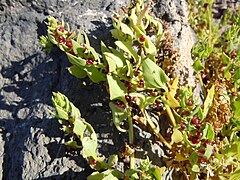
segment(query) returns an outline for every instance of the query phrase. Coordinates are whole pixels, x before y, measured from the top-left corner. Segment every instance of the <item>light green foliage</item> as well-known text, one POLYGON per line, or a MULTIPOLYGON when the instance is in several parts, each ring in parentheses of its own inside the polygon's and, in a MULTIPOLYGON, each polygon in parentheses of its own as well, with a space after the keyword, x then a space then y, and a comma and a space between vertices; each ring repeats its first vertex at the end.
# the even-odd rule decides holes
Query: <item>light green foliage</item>
POLYGON ((92 126, 88 123, 82 118, 81 117, 80 111, 69 101, 67 97, 62 94, 58 92, 59 93, 53 93, 52 101, 55 108, 56 114, 55 112, 55 117, 59 119, 60 124, 62 124, 63 128, 67 134, 73 134, 73 133, 78 137, 81 142, 81 144, 77 144, 76 142, 71 139, 66 144, 75 148, 82 148, 82 154, 84 158, 90 157, 97 158, 96 152, 97 146, 97 136, 92 126))
POLYGON ((144 0, 138 0, 129 7, 124 9, 125 13, 113 15, 113 25, 112 36, 116 39, 115 43, 116 47, 108 47, 101 41, 101 54, 97 53, 91 45, 85 32, 71 31, 69 25, 52 17, 48 18, 48 35, 40 37, 40 43, 48 52, 55 45, 66 54, 72 66, 68 69, 71 74, 78 78, 88 77, 94 83, 105 82, 110 99, 109 105, 112 112, 113 122, 117 129, 122 132, 127 132, 129 136, 129 142, 125 144, 131 152, 124 152, 126 157, 130 157, 130 168, 124 172, 120 172, 114 168, 118 163, 118 155, 113 155, 106 159, 99 157, 96 152, 97 148, 97 136, 92 126, 82 118, 79 110, 62 93, 53 93, 52 101, 55 108, 55 116, 68 136, 73 135, 66 144, 74 148, 80 148, 83 156, 95 171, 89 176, 87 180, 102 179, 108 180, 113 179, 154 179, 161 180, 166 167, 153 166, 148 158, 141 161, 138 168, 135 167, 134 156, 135 149, 134 144, 134 133, 133 123, 139 124, 141 120, 147 122, 153 135, 172 151, 171 157, 167 160, 166 164, 171 167, 173 163, 176 169, 180 169, 192 179, 196 179, 201 174, 211 175, 217 177, 235 179, 239 176, 240 147, 239 142, 240 120, 240 98, 238 93, 240 84, 240 51, 239 47, 240 39, 240 17, 230 11, 225 14, 220 23, 216 24, 212 14, 212 8, 213 0, 190 0, 190 13, 189 20, 198 37, 198 41, 192 50, 192 56, 194 60, 193 68, 195 69, 196 75, 201 84, 203 95, 196 98, 194 94, 195 87, 179 86, 178 77, 170 78, 166 75, 166 68, 159 57, 164 52, 162 39, 165 35, 162 21, 152 15, 151 10, 153 4, 144 0), (220 97, 230 104, 229 122, 226 121, 221 131, 217 131, 213 123, 220 114, 215 112, 220 97), (151 115, 158 115, 167 114, 170 121, 171 143, 167 142, 156 127, 157 123, 153 123, 151 115), (208 80, 204 81, 203 76, 205 72, 208 80), (223 138, 223 143, 219 142, 219 138, 223 138), (222 92, 219 84, 223 84, 222 92), (231 174, 225 174, 228 170, 231 174))

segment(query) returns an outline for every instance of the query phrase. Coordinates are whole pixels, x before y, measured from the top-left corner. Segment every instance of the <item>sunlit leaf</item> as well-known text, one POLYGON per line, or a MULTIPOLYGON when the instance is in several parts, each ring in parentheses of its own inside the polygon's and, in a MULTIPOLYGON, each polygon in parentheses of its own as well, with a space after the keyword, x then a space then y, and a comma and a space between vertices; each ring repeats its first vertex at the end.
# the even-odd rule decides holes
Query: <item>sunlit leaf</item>
POLYGON ((77 57, 69 53, 66 53, 68 58, 71 64, 72 62, 73 65, 80 66, 81 67, 86 66, 86 60, 82 59, 81 57, 77 57))
POLYGON ((211 146, 207 144, 207 145, 204 155, 208 160, 212 154, 213 148, 213 146, 211 146))
POLYGON ((229 180, 239 180, 240 174, 240 167, 238 167, 238 169, 237 167, 233 173, 231 173, 229 180))
POLYGON ((145 47, 146 54, 155 55, 157 52, 157 50, 154 44, 150 39, 151 38, 147 37, 145 39, 144 45, 145 43, 144 49, 145 47))
POLYGON ((207 115, 208 111, 212 105, 213 100, 215 92, 215 89, 214 84, 208 91, 207 97, 206 98, 204 102, 203 116, 203 120, 207 115))
POLYGON ((128 68, 127 75, 129 77, 133 77, 133 66, 131 62, 130 61, 126 61, 127 67, 128 68))
POLYGON ((133 32, 128 25, 127 25, 123 23, 121 23, 120 26, 123 33, 126 34, 130 35, 132 38, 134 36, 133 32))
POLYGON ((94 158, 98 157, 97 156, 96 152, 97 146, 97 140, 89 138, 90 137, 84 137, 82 140, 82 145, 83 147, 82 152, 82 156, 85 158, 92 156, 94 158))
POLYGON ((208 129, 206 137, 208 139, 211 141, 214 139, 215 133, 211 125, 208 125, 208 129))
POLYGON ((64 143, 66 146, 67 146, 78 149, 82 148, 82 146, 79 146, 76 141, 71 140, 64 143))
POLYGON ((161 167, 161 168, 157 166, 155 166, 154 169, 153 173, 152 173, 154 176, 156 180, 162 180, 163 173, 165 172, 166 168, 167 167, 161 167))
POLYGON ((188 139, 188 135, 185 133, 183 133, 183 138, 184 142, 188 145, 191 145, 191 143, 188 139))
POLYGON ((115 72, 117 68, 117 65, 113 58, 109 58, 109 57, 105 55, 107 53, 104 53, 104 57, 107 61, 109 69, 109 72, 115 72))
POLYGON ((166 84, 169 80, 169 79, 162 69, 155 63, 151 60, 147 58, 148 59, 143 60, 142 64, 144 79, 146 87, 150 88, 165 89, 163 90, 167 91, 167 87, 166 84))
POLYGON ((194 61, 193 67, 196 71, 200 71, 204 69, 204 66, 200 60, 201 59, 196 59, 198 60, 194 61))
POLYGON ((77 118, 74 122, 74 125, 73 132, 80 137, 80 140, 84 139, 83 138, 83 136, 87 126, 85 125, 87 124, 84 124, 81 118, 77 118))
POLYGON ((192 171, 195 172, 200 172, 200 169, 198 165, 194 164, 192 168, 192 171))
POLYGON ((131 56, 132 56, 136 63, 137 61, 138 63, 138 58, 139 60, 138 55, 135 51, 134 51, 131 44, 126 42, 120 41, 116 41, 115 44, 122 50, 126 52, 131 56))
POLYGON ((112 66, 111 64, 115 63, 113 64, 119 68, 123 67, 124 65, 125 60, 120 58, 120 57, 112 53, 110 53, 106 52, 105 54, 104 52, 104 55, 109 64, 109 69, 110 71, 110 66, 112 66))
POLYGON ((177 129, 173 129, 173 133, 171 137, 172 144, 173 143, 178 143, 182 141, 183 140, 183 136, 181 132, 177 129))
POLYGON ((110 169, 106 170, 102 172, 95 172, 93 173, 89 176, 88 176, 87 180, 115 180, 122 179, 123 177, 123 175, 121 173, 114 169, 110 169))
POLYGON ((240 98, 236 99, 233 103, 233 109, 234 115, 236 118, 240 118, 240 98))
POLYGON ((176 161, 185 161, 189 159, 187 158, 182 155, 178 153, 176 153, 176 155, 174 159, 176 161))
POLYGON ((125 95, 127 92, 127 88, 125 87, 124 83, 120 81, 120 79, 115 76, 107 75, 107 79, 110 93, 110 100, 119 99, 123 99, 125 95))
POLYGON ((225 63, 225 65, 229 63, 230 61, 231 63, 231 58, 226 54, 223 52, 222 55, 222 60, 224 65, 225 63))
POLYGON ((228 80, 230 80, 232 76, 232 73, 231 75, 230 71, 232 68, 232 63, 230 62, 227 66, 226 68, 225 66, 224 73, 224 77, 228 80))
POLYGON ((80 30, 78 30, 77 41, 78 44, 81 44, 83 40, 83 38, 80 32, 80 30))
POLYGON ((73 40, 71 40, 72 44, 72 46, 74 53, 80 56, 80 58, 83 54, 83 52, 84 48, 81 46, 80 45, 77 41, 73 40))

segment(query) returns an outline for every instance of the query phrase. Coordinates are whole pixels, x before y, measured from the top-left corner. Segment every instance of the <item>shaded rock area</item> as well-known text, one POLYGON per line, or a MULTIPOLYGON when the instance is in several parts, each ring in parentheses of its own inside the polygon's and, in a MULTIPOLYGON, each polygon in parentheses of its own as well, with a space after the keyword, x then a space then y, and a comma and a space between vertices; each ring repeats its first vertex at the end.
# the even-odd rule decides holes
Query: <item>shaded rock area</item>
MULTIPOLYGON (((49 54, 45 53, 40 46, 38 40, 39 36, 46 35, 46 27, 44 22, 49 15, 65 20, 73 29, 78 28, 86 31, 90 38, 92 46, 100 50, 100 40, 111 45, 113 41, 110 34, 111 24, 111 15, 113 11, 119 10, 122 5, 127 4, 128 0, 4 0, 0 0, 0 7, 0 96, 0 179, 14 180, 19 179, 85 179, 92 172, 78 151, 70 152, 64 145, 64 136, 56 119, 48 113, 52 109, 51 100, 52 91, 58 91, 66 95, 80 110, 84 118, 91 123, 98 134, 100 147, 98 152, 106 157, 117 152, 119 148, 127 139, 127 135, 117 132, 111 121, 111 113, 108 106, 107 94, 104 87, 92 83, 87 80, 80 80, 73 77, 68 73, 67 68, 70 65, 65 54, 56 48, 49 54)), ((172 35, 176 40, 175 46, 182 54, 182 65, 178 72, 186 77, 192 76, 190 50, 194 40, 194 36, 187 22, 187 5, 185 1, 171 0, 162 0, 157 3, 155 10, 156 15, 162 18, 170 24, 172 35)), ((161 158, 163 151, 150 143, 145 143, 144 148, 150 149, 149 157, 154 159, 161 158)), ((139 135, 148 139, 150 135, 138 129, 139 135)), ((171 179, 167 172, 165 179, 171 179)))

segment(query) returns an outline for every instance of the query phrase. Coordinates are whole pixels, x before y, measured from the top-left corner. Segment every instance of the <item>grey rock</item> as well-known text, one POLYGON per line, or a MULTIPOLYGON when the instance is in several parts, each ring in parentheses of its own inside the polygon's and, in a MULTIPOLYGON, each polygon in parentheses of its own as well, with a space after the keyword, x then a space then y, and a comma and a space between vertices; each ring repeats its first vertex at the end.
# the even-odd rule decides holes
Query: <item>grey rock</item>
MULTIPOLYGON (((81 111, 83 117, 93 125, 98 135, 100 144, 99 153, 107 157, 111 154, 116 153, 123 144, 128 141, 126 134, 118 133, 111 122, 111 115, 108 106, 107 94, 104 87, 90 83, 88 80, 80 80, 70 76, 66 68, 70 65, 65 55, 56 48, 50 53, 46 54, 39 45, 38 37, 46 34, 46 28, 44 21, 50 15, 67 21, 73 29, 78 28, 87 32, 94 47, 100 51, 100 39, 112 46, 113 41, 110 34, 112 11, 120 10, 122 5, 130 2, 126 0, 56 0, 1 0, 0 5, 0 81, 0 127, 1 131, 0 138, 0 179, 85 179, 92 172, 87 165, 85 160, 81 157, 79 152, 69 153, 64 145, 64 136, 56 119, 52 118, 48 111, 51 107, 51 91, 59 91, 67 96, 81 111)), ((192 76, 190 49, 194 41, 194 36, 187 22, 186 5, 185 1, 160 0, 155 9, 156 14, 170 24, 172 35, 176 39, 175 46, 182 54, 183 65, 176 64, 177 72, 190 80, 192 76)), ((152 159, 163 156, 162 147, 153 143, 151 135, 136 128, 136 135, 139 145, 149 150, 147 155, 152 159)), ((118 169, 123 169, 122 162, 118 169)), ((169 171, 166 178, 171 176, 169 171)))

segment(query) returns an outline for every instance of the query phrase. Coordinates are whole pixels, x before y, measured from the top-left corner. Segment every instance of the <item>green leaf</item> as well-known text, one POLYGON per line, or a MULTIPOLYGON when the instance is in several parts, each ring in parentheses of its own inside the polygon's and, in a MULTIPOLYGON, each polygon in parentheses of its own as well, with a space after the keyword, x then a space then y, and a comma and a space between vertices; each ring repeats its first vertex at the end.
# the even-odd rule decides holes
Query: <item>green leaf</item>
POLYGON ((119 56, 119 54, 107 53, 107 51, 104 55, 107 57, 105 58, 110 58, 114 61, 115 61, 116 64, 118 68, 122 68, 125 64, 125 60, 124 56, 119 56))
POLYGON ((215 86, 213 85, 208 91, 207 97, 206 98, 204 102, 203 117, 203 119, 205 119, 207 115, 208 111, 212 105, 213 100, 215 92, 215 86))
POLYGON ((169 80, 169 79, 162 69, 155 63, 151 60, 147 58, 142 63, 142 64, 144 79, 146 87, 151 88, 164 89, 166 91, 168 90, 166 84, 169 80))
POLYGON ((87 73, 81 68, 78 66, 74 65, 69 68, 68 69, 69 73, 74 76, 78 78, 85 78, 87 75, 87 73))
POLYGON ((79 43, 76 41, 72 39, 71 42, 72 42, 72 46, 74 53, 80 56, 82 55, 83 47, 81 47, 79 43))
POLYGON ((110 93, 110 100, 120 99, 124 99, 125 94, 127 93, 127 89, 124 84, 124 83, 120 81, 120 79, 115 76, 107 75, 107 79, 110 93))
POLYGON ((223 52, 222 55, 222 61, 224 65, 225 63, 225 65, 229 63, 230 61, 231 63, 231 58, 226 54, 223 52))
POLYGON ((157 166, 155 166, 154 169, 153 173, 152 173, 154 176, 156 180, 162 180, 163 173, 165 172, 166 168, 167 167, 161 167, 161 168, 157 166))
POLYGON ((145 44, 144 48, 147 55, 151 54, 149 55, 155 55, 157 52, 157 50, 155 46, 152 41, 151 41, 149 37, 146 36, 145 40, 144 44, 145 42, 145 44))
POLYGON ((109 68, 109 72, 116 72, 116 70, 117 66, 115 61, 113 60, 115 59, 110 58, 105 55, 105 54, 104 52, 104 57, 107 61, 109 68))
POLYGON ((39 41, 42 47, 46 49, 47 52, 50 52, 52 50, 53 46, 52 41, 51 43, 48 37, 49 36, 40 36, 40 37, 39 41))
POLYGON ((89 176, 88 176, 87 180, 115 180, 122 179, 123 177, 123 175, 119 172, 117 170, 111 169, 107 169, 109 170, 106 170, 100 173, 99 172, 95 172, 93 173, 89 176))
POLYGON ((106 52, 111 52, 104 43, 105 42, 101 41, 101 50, 103 54, 106 52))
POLYGON ((224 147, 226 148, 222 150, 222 153, 227 157, 233 157, 237 155, 238 151, 238 146, 235 142, 234 144, 231 144, 226 147, 224 147))
POLYGON ((87 180, 102 180, 103 179, 105 175, 102 173, 97 172, 93 172, 90 176, 88 176, 87 180))
POLYGON ((122 132, 126 132, 126 130, 121 128, 120 126, 123 121, 127 119, 127 111, 124 109, 119 108, 117 105, 112 102, 110 102, 109 105, 111 109, 112 113, 113 119, 114 124, 118 130, 122 132))
POLYGON ((237 167, 233 173, 231 173, 229 180, 239 180, 240 174, 240 167, 237 167))
POLYGON ((119 41, 117 41, 115 42, 116 46, 117 46, 122 50, 126 52, 131 56, 134 58, 135 62, 138 62, 139 60, 138 54, 133 50, 132 46, 133 45, 127 42, 119 41))
POLYGON ((133 38, 134 35, 132 30, 131 30, 129 26, 123 23, 120 23, 121 30, 124 34, 128 34, 129 35, 133 38))
POLYGON ((82 152, 82 156, 85 158, 92 156, 94 159, 97 158, 96 152, 97 146, 97 141, 96 139, 92 139, 89 137, 84 137, 82 140, 82 145, 83 147, 82 152))
POLYGON ((189 160, 192 165, 196 164, 198 160, 198 156, 197 152, 193 151, 189 158, 189 160))
POLYGON ((69 112, 66 112, 63 108, 56 106, 55 108, 56 114, 56 118, 61 119, 63 119, 68 120, 68 116, 69 118, 68 113, 69 112))
POLYGON ((230 71, 232 68, 232 63, 230 62, 227 66, 226 68, 225 66, 224 73, 224 77, 228 80, 230 80, 232 76, 230 72, 230 71))
POLYGON ((52 102, 55 108, 56 113, 56 117, 61 120, 61 119, 70 120, 68 121, 73 122, 74 120, 74 118, 76 118, 80 116, 80 111, 71 103, 70 102, 67 97, 60 93, 54 93, 53 91, 52 102))
POLYGON ((66 53, 68 58, 71 64, 72 63, 74 65, 81 67, 87 66, 86 65, 86 60, 82 59, 81 57, 77 57, 69 53, 66 53))
POLYGON ((130 180, 140 179, 139 178, 138 173, 142 172, 138 169, 129 169, 127 170, 126 170, 124 174, 125 176, 130 178, 130 180))
POLYGON ((208 125, 208 129, 206 137, 208 139, 211 141, 214 139, 214 135, 215 135, 214 131, 211 125, 208 125))
POLYGON ((180 162, 181 161, 185 161, 189 159, 187 158, 181 154, 180 153, 176 153, 176 155, 174 159, 175 161, 179 161, 180 162))
POLYGON ((198 72, 204 69, 204 65, 201 63, 200 59, 196 59, 198 60, 194 61, 193 67, 195 71, 196 70, 198 72))
POLYGON ((92 66, 90 67, 85 67, 83 68, 86 72, 89 78, 95 83, 99 83, 101 81, 106 81, 106 77, 105 74, 104 74, 97 69, 96 67, 92 66))
POLYGON ((177 129, 173 129, 173 135, 172 133, 171 139, 172 143, 178 143, 182 141, 183 141, 183 136, 181 132, 177 129))
POLYGON ((151 19, 151 21, 155 26, 157 30, 157 36, 159 36, 163 34, 163 25, 158 21, 154 19, 151 19))
POLYGON ((104 55, 106 60, 107 60, 109 67, 109 72, 113 72, 116 71, 116 67, 121 68, 123 67, 125 63, 125 59, 121 59, 121 55, 119 58, 118 54, 108 53, 110 52, 105 52, 104 55))
POLYGON ((233 103, 233 109, 234 115, 236 118, 240 118, 240 98, 236 99, 233 103))
POLYGON ((192 168, 192 171, 195 172, 200 172, 200 169, 198 165, 194 164, 192 168))
POLYGON ((84 31, 83 34, 86 46, 90 46, 90 43, 86 33, 84 31))
POLYGON ((207 145, 204 155, 207 159, 209 159, 211 155, 213 150, 213 146, 211 146, 207 144, 207 145))
POLYGON ((150 162, 149 157, 148 157, 144 160, 140 161, 140 165, 139 165, 141 170, 144 172, 146 172, 150 169, 151 161, 150 162))
POLYGON ((128 70, 127 73, 127 77, 131 77, 132 79, 133 75, 133 66, 131 62, 130 61, 126 61, 127 66, 128 70))
POLYGON ((180 106, 179 102, 177 100, 173 95, 171 92, 167 92, 166 94, 167 100, 164 96, 162 99, 164 102, 165 103, 170 107, 172 108, 176 108, 180 106))
POLYGON ((86 126, 81 118, 77 118, 74 122, 74 126, 73 131, 75 134, 79 136, 81 141, 83 140, 84 134, 85 131, 87 126, 86 126))
POLYGON ((183 138, 184 142, 188 145, 191 145, 191 143, 188 139, 188 135, 185 133, 183 133, 183 138))
POLYGON ((82 34, 81 36, 80 30, 78 30, 77 43, 80 44, 82 43, 83 39, 82 34))
POLYGON ((94 58, 94 59, 98 61, 98 63, 100 63, 100 59, 97 53, 94 48, 90 46, 90 43, 88 38, 85 32, 83 32, 83 34, 85 41, 85 45, 88 51, 90 51, 94 58))
POLYGON ((82 146, 79 146, 76 141, 71 140, 64 143, 66 146, 67 146, 78 149, 82 148, 82 146))
POLYGON ((130 14, 129 19, 131 22, 131 24, 136 25, 137 23, 138 18, 136 14, 136 10, 137 9, 134 8, 130 9, 130 12, 131 16, 130 14))
MULTIPOLYGON (((104 54, 106 52, 111 52, 104 43, 104 42, 101 41, 101 50, 102 54, 104 54)), ((102 58, 104 61, 104 65, 108 64, 107 63, 104 55, 102 57, 102 58)))
POLYGON ((111 155, 108 159, 108 165, 111 167, 117 164, 118 160, 118 155, 114 154, 115 155, 111 155))

